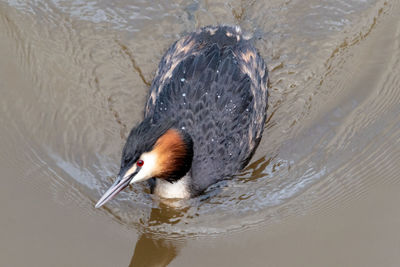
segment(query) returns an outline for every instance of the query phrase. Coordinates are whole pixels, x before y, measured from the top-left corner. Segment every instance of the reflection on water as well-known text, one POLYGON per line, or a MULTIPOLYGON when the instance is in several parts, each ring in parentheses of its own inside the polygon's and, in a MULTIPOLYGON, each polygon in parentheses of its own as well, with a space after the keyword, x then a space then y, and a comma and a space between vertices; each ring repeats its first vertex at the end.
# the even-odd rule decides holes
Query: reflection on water
MULTIPOLYGON (((147 232, 148 228, 147 227, 137 240, 134 252, 129 266, 133 267, 144 266, 166 266, 180 253, 180 248, 184 246, 185 243, 184 236, 177 234, 162 234, 151 232, 147 232)), ((164 204, 160 204, 160 208, 156 208, 152 209, 148 224, 153 225, 173 224, 176 223, 176 219, 181 217, 185 210, 173 208, 164 204)))
POLYGON ((311 211, 334 206, 338 200, 356 198, 377 183, 390 183, 398 178, 400 120, 399 63, 400 54, 398 21, 393 14, 398 14, 399 8, 397 1, 374 0, 358 1, 199 1, 80 1, 39 0, 35 1, 5 0, 0 3, 0 46, 4 55, 0 63, 1 77, 0 119, 2 139, 12 138, 14 150, 10 149, 6 141, 2 142, 0 158, 16 167, 22 157, 28 166, 21 176, 27 184, 49 190, 55 201, 91 216, 98 214, 118 225, 142 234, 137 242, 131 264, 149 263, 159 258, 161 265, 171 262, 188 236, 207 236, 265 225, 311 211), (118 171, 121 149, 130 128, 141 119, 149 83, 164 51, 184 33, 207 24, 238 24, 254 38, 255 44, 270 69, 270 92, 268 118, 263 138, 251 163, 238 177, 215 185, 203 196, 187 201, 177 210, 169 209, 151 197, 145 184, 136 184, 123 192, 104 209, 95 211, 93 207, 100 195, 109 187, 118 171), (45 173, 52 173, 49 187, 41 185, 45 173), (148 249, 161 256, 153 259, 148 249), (9 61, 16 71, 9 72, 9 61))
POLYGON ((162 266, 166 266, 179 254, 179 249, 175 241, 162 238, 155 237, 151 234, 144 233, 146 234, 141 234, 137 242, 132 259, 129 265, 131 267, 145 267, 162 266))

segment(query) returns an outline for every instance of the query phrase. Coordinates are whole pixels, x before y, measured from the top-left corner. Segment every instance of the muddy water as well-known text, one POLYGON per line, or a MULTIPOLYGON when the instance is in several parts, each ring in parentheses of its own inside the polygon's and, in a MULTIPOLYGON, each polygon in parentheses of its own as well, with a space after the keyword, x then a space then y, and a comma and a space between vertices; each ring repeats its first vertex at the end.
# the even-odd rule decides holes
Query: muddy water
POLYGON ((146 1, 26 1, 0 1, 0 169, 0 266, 7 266, 239 266, 398 266, 400 259, 400 208, 400 143, 400 6, 397 1, 202 1, 198 2, 146 1), (145 185, 138 184, 122 193, 104 209, 94 210, 94 204, 111 182, 118 169, 121 149, 130 127, 141 119, 146 94, 159 60, 170 44, 184 33, 206 24, 238 24, 255 39, 255 43, 270 68, 270 103, 264 137, 251 163, 238 177, 212 187, 204 196, 182 203, 181 209, 172 209, 152 199, 145 185))

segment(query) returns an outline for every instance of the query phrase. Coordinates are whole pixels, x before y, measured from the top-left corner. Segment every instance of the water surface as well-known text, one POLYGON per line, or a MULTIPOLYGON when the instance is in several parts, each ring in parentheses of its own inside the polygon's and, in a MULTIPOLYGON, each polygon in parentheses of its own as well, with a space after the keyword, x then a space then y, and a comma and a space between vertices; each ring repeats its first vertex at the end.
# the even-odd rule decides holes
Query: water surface
POLYGON ((396 266, 400 261, 399 204, 400 175, 400 25, 397 15, 400 11, 397 1, 196 1, 60 1, 56 0, 20 1, 0 1, 0 67, 1 113, 0 164, 2 175, 0 190, 1 215, 0 224, 0 264, 7 266, 153 266, 169 264, 173 266, 245 266, 396 266), (94 204, 113 180, 118 170, 121 150, 130 128, 141 120, 147 92, 158 63, 166 49, 183 34, 209 24, 237 24, 252 37, 270 71, 270 98, 267 123, 262 141, 249 166, 234 179, 212 186, 204 196, 185 202, 180 209, 170 208, 151 198, 145 184, 138 184, 119 194, 117 200, 96 211, 94 204))

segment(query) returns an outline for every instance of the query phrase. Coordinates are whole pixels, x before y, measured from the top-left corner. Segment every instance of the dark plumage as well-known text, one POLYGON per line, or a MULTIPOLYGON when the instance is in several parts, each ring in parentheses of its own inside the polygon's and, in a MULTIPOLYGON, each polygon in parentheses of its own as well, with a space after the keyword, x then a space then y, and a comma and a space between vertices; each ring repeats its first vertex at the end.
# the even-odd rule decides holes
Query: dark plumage
MULTIPOLYGON (((131 131, 123 152, 120 176, 146 151, 151 151, 158 138, 169 129, 176 129, 181 135, 187 148, 193 149, 193 156, 190 168, 186 174, 187 186, 191 196, 197 196, 213 183, 236 174, 247 164, 259 142, 262 134, 266 117, 267 103, 267 82, 268 72, 263 60, 254 47, 251 41, 244 38, 238 27, 219 26, 203 28, 182 38, 173 44, 162 58, 150 90, 143 121, 131 131)), ((158 177, 154 177, 149 180, 152 191, 156 191, 158 177)))
POLYGON ((196 195, 215 182, 235 174, 247 164, 262 135, 266 116, 267 100, 267 90, 266 85, 268 73, 265 64, 250 41, 244 39, 237 28, 226 27, 206 27, 179 40, 169 49, 162 59, 150 90, 149 99, 146 106, 145 118, 152 118, 153 124, 162 125, 164 121, 175 120, 174 125, 177 129, 183 129, 192 137, 194 144, 194 155, 190 177, 192 194, 196 195), (243 71, 243 64, 250 73, 243 71), (231 36, 226 35, 231 32, 231 36))

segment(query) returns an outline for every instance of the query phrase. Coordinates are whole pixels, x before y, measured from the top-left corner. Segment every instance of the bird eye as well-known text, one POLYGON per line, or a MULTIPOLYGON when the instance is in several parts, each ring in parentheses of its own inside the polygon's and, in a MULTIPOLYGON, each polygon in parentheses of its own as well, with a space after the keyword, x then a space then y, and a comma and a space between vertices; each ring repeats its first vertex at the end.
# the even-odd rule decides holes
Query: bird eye
POLYGON ((142 167, 144 165, 144 161, 142 160, 138 160, 137 162, 137 166, 140 167, 142 167))

